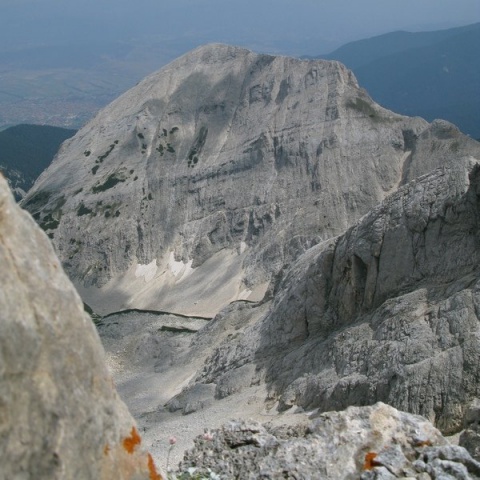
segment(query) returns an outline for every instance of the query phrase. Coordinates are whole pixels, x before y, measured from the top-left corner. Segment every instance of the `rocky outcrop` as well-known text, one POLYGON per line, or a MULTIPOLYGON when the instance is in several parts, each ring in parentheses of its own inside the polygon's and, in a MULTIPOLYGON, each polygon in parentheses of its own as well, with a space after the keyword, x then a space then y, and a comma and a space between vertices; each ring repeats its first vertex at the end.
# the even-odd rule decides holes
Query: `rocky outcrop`
POLYGON ((189 471, 211 478, 212 473, 225 480, 234 478, 251 479, 265 478, 308 479, 327 478, 333 480, 356 478, 370 479, 415 478, 426 480, 433 478, 455 479, 480 478, 480 463, 474 460, 464 448, 450 445, 432 425, 421 417, 400 412, 382 403, 369 407, 351 407, 342 412, 331 412, 320 415, 307 427, 280 427, 274 428, 254 422, 232 421, 221 428, 196 438, 194 450, 188 451, 180 465, 180 471, 189 471))
POLYGON ((464 418, 463 427, 464 429, 459 438, 459 444, 468 450, 472 457, 479 461, 480 461, 480 400, 476 397, 467 407, 464 418))
POLYGON ((23 203, 52 238, 62 262, 87 303, 102 313, 133 307, 164 310, 195 315, 214 316, 220 308, 237 299, 261 300, 271 279, 311 246, 341 233, 403 183, 464 155, 480 155, 480 145, 460 133, 453 125, 439 121, 430 125, 421 119, 399 116, 375 104, 359 86, 351 72, 337 62, 309 61, 264 55, 225 45, 210 45, 194 50, 150 76, 105 109, 65 145, 50 168, 42 175, 23 203))
POLYGON ((143 448, 133 420, 114 388, 112 379, 105 366, 103 349, 91 320, 83 313, 83 304, 65 274, 46 236, 29 216, 16 205, 5 180, 0 176, 0 455, 0 478, 5 480, 24 479, 122 479, 127 480, 160 479, 151 458, 143 448))
MULTIPOLYGON (((467 404, 480 393, 478 366, 480 362, 479 279, 479 194, 480 168, 476 161, 466 158, 454 167, 438 169, 404 186, 369 213, 343 235, 312 248, 295 264, 277 288, 270 311, 235 338, 230 338, 214 351, 195 381, 220 385, 227 378, 242 374, 244 384, 268 382, 271 400, 278 400, 280 410, 296 405, 325 411, 383 401, 403 410, 424 415, 446 433, 461 431, 463 414, 467 404)), ((208 328, 214 328, 219 316, 208 328)))

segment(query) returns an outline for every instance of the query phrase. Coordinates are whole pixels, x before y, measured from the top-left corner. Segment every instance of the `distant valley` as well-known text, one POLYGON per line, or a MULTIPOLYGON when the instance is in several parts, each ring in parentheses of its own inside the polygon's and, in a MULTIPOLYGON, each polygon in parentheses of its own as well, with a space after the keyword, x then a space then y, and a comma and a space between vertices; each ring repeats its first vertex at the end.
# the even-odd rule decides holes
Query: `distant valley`
POLYGON ((361 86, 365 88, 374 99, 383 106, 399 113, 411 116, 420 116, 429 121, 439 118, 445 119, 457 125, 461 131, 470 135, 474 138, 480 138, 480 57, 477 52, 480 41, 480 24, 476 24, 440 31, 412 33, 406 32, 395 32, 347 44, 331 53, 318 57, 340 61, 353 70, 361 86))
POLYGON ((76 130, 40 125, 30 125, 26 124, 8 128, 0 132, 0 170, 6 177, 12 189, 17 200, 21 199, 32 186, 34 182, 44 169, 48 167, 63 142, 75 134, 76 130))
MULTIPOLYGON (((69 128, 80 128, 101 109, 148 74, 155 71, 188 49, 196 42, 187 36, 174 43, 158 36, 132 40, 128 42, 110 42, 95 44, 9 48, 0 49, 0 129, 22 123, 46 124, 69 128)), ((480 33, 480 23, 468 26, 428 32, 395 32, 347 44, 331 53, 321 54, 319 58, 339 60, 354 71, 361 85, 382 105, 399 113, 422 117, 430 121, 436 118, 446 119, 474 138, 480 138, 480 69, 477 51, 480 33)), ((274 50, 288 49, 285 44, 269 46, 274 50)), ((295 47, 298 52, 305 48, 304 41, 295 47)), ((199 38, 198 42, 208 42, 206 38, 199 38)), ((269 49, 266 45, 259 45, 259 49, 269 49)))

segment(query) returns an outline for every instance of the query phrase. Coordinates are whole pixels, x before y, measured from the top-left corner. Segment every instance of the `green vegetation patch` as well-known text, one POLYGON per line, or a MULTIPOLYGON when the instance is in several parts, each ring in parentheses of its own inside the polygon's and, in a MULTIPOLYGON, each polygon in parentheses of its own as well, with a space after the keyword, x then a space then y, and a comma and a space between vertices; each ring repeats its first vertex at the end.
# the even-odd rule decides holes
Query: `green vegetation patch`
POLYGON ((372 107, 371 103, 357 96, 354 100, 350 99, 346 102, 346 107, 352 109, 361 113, 377 121, 381 120, 381 118, 377 111, 372 107))
POLYGON ((45 231, 49 230, 53 230, 57 228, 59 224, 60 220, 61 219, 58 219, 54 218, 52 213, 47 214, 42 220, 40 224, 41 228, 45 231))
POLYGON ((126 181, 126 177, 120 172, 115 172, 110 174, 104 182, 100 184, 96 185, 92 187, 92 192, 96 194, 97 193, 105 191, 112 188, 119 183, 126 181))
POLYGON ((87 215, 93 213, 93 210, 85 206, 82 202, 77 210, 77 216, 82 216, 87 215))
POLYGON ((38 192, 29 198, 22 206, 33 215, 35 216, 35 214, 42 210, 44 206, 46 206, 52 194, 53 193, 47 190, 43 190, 38 192))
POLYGON ((101 163, 108 157, 115 147, 116 143, 112 143, 109 147, 109 149, 103 154, 97 157, 96 163, 101 163))
MULTIPOLYGON (((44 231, 51 230, 55 230, 58 226, 60 222, 61 218, 63 214, 62 208, 66 201, 65 197, 62 195, 47 209, 45 204, 42 209, 39 208, 34 214, 31 210, 33 217, 44 231)), ((40 195, 43 192, 39 192, 40 195)), ((47 197, 50 198, 50 195, 47 197)), ((44 198, 43 196, 40 198, 44 198)), ((38 206, 38 202, 36 205, 38 206)))

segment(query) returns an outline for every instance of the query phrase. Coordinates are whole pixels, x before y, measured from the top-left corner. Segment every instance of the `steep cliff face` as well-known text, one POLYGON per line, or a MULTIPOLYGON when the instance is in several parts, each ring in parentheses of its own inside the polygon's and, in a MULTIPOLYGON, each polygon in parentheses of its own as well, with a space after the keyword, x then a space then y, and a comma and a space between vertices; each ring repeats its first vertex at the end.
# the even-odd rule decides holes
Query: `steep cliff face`
POLYGON ((118 396, 104 362, 104 353, 94 326, 89 318, 85 316, 80 298, 64 273, 47 238, 31 218, 16 205, 4 178, 0 176, 0 440, 0 479, 121 479, 125 480, 160 479, 152 460, 142 447, 133 419, 118 396))
POLYGON ((309 61, 255 54, 247 50, 221 45, 207 45, 187 54, 146 79, 106 108, 70 141, 66 143, 51 167, 42 175, 23 203, 51 236, 64 266, 86 300, 103 313, 129 306, 167 310, 188 314, 211 315, 234 299, 261 299, 271 278, 312 245, 339 234, 399 186, 417 176, 463 155, 479 153, 479 145, 445 122, 427 123, 421 119, 399 116, 376 105, 358 85, 353 75, 338 62, 309 61))
POLYGON ((438 169, 405 185, 369 213, 343 235, 312 248, 296 262, 277 289, 271 310, 235 339, 229 339, 217 348, 207 361, 196 381, 216 384, 219 398, 224 383, 237 375, 244 386, 263 380, 269 385, 271 399, 278 399, 281 410, 296 405, 327 410, 384 401, 400 409, 424 415, 446 432, 460 431, 464 410, 469 401, 480 394, 478 366, 480 361, 479 274, 480 235, 479 224, 480 166, 473 158, 465 158, 453 167, 438 169))

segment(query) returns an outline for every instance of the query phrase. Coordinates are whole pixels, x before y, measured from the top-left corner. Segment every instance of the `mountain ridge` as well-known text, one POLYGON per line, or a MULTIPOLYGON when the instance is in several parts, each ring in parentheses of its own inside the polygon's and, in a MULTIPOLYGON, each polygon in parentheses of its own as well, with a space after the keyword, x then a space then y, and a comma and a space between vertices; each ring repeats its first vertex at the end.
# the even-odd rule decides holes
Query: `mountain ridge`
POLYGON ((113 102, 64 146, 49 169, 41 175, 23 204, 49 232, 69 273, 90 306, 112 311, 128 308, 171 310, 175 304, 178 313, 212 316, 222 306, 236 298, 261 299, 272 276, 313 244, 338 234, 404 182, 442 162, 478 149, 477 143, 464 137, 455 127, 442 121, 429 125, 421 119, 403 117, 380 107, 359 87, 355 78, 340 62, 310 61, 256 54, 245 49, 218 44, 198 48, 151 75, 113 102), (215 277, 221 264, 225 269, 224 281, 215 277), (435 159, 428 152, 436 147, 440 156, 435 159), (111 229, 120 229, 122 235, 113 238, 111 229), (151 296, 161 288, 162 295, 151 296))
POLYGON ((478 114, 480 99, 478 95, 480 80, 479 74, 480 68, 476 47, 480 38, 480 22, 468 26, 434 32, 404 33, 391 33, 351 43, 323 57, 330 59, 337 59, 353 70, 362 86, 366 88, 375 100, 384 106, 404 115, 418 115, 430 121, 436 118, 443 118, 455 124, 465 133, 477 138, 480 133, 478 114))
POLYGON ((47 232, 84 301, 100 314, 131 310, 96 321, 118 389, 144 432, 145 441, 161 459, 169 456, 167 431, 182 431, 184 446, 206 427, 216 428, 233 415, 273 418, 314 408, 323 411, 384 401, 413 413, 425 415, 445 433, 459 432, 468 403, 479 395, 478 362, 480 357, 478 277, 480 145, 447 121, 405 117, 379 106, 360 88, 354 75, 339 62, 302 60, 262 55, 222 44, 197 49, 149 77, 99 113, 97 117, 65 144, 50 167, 41 176, 23 203, 47 232), (134 310, 162 310, 173 314, 158 315, 134 310))

